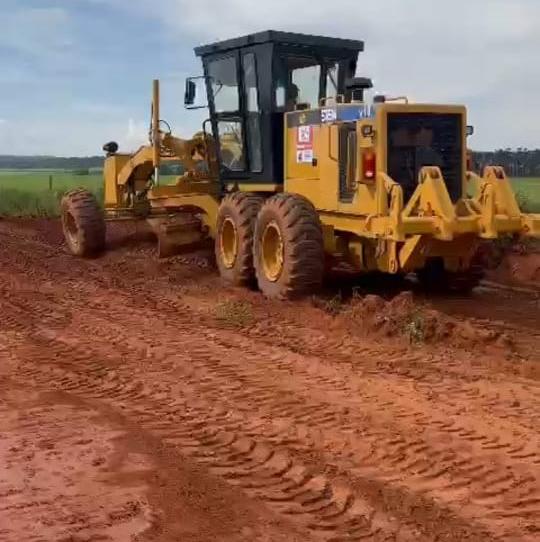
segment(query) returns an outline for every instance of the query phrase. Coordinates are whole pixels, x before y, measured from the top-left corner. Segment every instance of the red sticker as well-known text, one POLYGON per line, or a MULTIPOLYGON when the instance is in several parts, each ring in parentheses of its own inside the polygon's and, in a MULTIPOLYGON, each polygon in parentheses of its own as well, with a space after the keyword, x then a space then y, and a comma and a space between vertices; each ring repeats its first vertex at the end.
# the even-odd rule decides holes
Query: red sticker
POLYGON ((297 130, 297 149, 308 149, 313 147, 313 127, 308 125, 309 126, 299 126, 297 130))
POLYGON ((313 144, 313 127, 308 125, 309 126, 299 126, 297 130, 296 155, 296 159, 297 163, 312 164, 314 159, 313 144))

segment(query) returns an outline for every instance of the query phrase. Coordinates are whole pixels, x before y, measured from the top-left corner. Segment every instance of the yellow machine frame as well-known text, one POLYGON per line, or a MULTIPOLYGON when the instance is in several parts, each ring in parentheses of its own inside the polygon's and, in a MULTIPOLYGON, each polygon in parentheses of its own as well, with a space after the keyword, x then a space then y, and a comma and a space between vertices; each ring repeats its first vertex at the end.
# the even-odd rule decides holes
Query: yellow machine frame
MULTIPOLYGON (((334 102, 328 115, 328 103, 315 110, 295 110, 284 115, 283 183, 243 184, 241 179, 220 183, 217 146, 210 136, 200 133, 190 140, 182 140, 159 128, 159 83, 155 80, 153 90, 153 107, 150 143, 132 155, 118 154, 114 145, 105 162, 105 215, 107 219, 134 218, 146 219, 158 237, 160 254, 164 256, 209 237, 215 239, 217 264, 224 278, 236 284, 246 284, 255 271, 261 288, 267 295, 290 296, 307 291, 308 286, 320 283, 325 258, 330 262, 343 262, 358 272, 379 271, 392 274, 415 272, 425 275, 430 283, 430 266, 468 281, 479 242, 509 235, 540 237, 540 215, 522 213, 509 180, 502 167, 486 166, 482 176, 467 170, 466 143, 468 132, 465 106, 379 102, 369 108, 362 102, 334 102), (389 114, 428 115, 458 119, 461 130, 460 172, 454 169, 451 191, 439 166, 420 167, 416 185, 409 172, 406 200, 403 186, 389 175, 389 114), (159 165, 170 160, 183 162, 186 171, 174 184, 160 185, 159 165), (287 238, 297 222, 287 222, 287 217, 295 213, 304 220, 304 229, 287 238), (286 246, 295 239, 308 242, 308 253, 302 261, 299 247, 286 246), (312 282, 302 269, 314 269, 317 276, 312 282), (338 120, 353 112, 358 118, 350 120, 338 120), (309 151, 299 145, 306 134, 309 151), (283 196, 270 197, 281 191, 283 196)), ((84 201, 92 207, 90 200, 79 192, 65 202, 67 239, 74 253, 84 254, 100 247, 105 242, 99 223, 94 232, 77 237, 71 225, 78 220, 68 214, 84 201)), ((411 146, 406 124, 402 132, 394 132, 393 140, 403 138, 406 150, 411 146)), ((433 137, 429 128, 421 128, 413 138, 433 137)))
POLYGON ((427 258, 442 257, 448 270, 455 271, 467 269, 477 247, 476 239, 494 239, 506 233, 537 237, 540 233, 540 215, 529 215, 521 213, 512 188, 502 167, 487 167, 482 177, 466 170, 466 161, 462 162, 463 195, 473 186, 476 196, 462 198, 455 204, 451 201, 441 170, 436 167, 425 167, 420 171, 417 188, 408 202, 404 202, 403 188, 387 174, 387 124, 388 112, 456 114, 462 116, 462 148, 466 148, 466 107, 427 104, 387 103, 379 106, 374 117, 357 121, 356 168, 347 172, 348 182, 353 188, 353 198, 346 202, 340 201, 337 182, 339 171, 338 131, 341 123, 320 124, 313 126, 314 154, 317 158, 317 165, 296 162, 296 128, 286 122, 287 132, 285 151, 286 176, 284 186, 286 192, 301 194, 311 201, 318 211, 324 230, 325 247, 328 253, 347 253, 347 259, 361 270, 377 269, 389 273, 406 272, 422 268, 427 258), (362 168, 362 155, 372 152, 376 157, 376 174, 372 180, 365 180, 362 168), (348 246, 343 243, 344 235, 348 246))
MULTIPOLYGON (((343 258, 360 271, 378 270, 390 273, 406 272, 422 268, 428 258, 441 257, 449 271, 468 269, 479 239, 493 239, 505 234, 536 236, 540 235, 540 215, 529 215, 521 213, 510 183, 503 169, 495 166, 486 168, 482 177, 466 170, 465 159, 462 165, 463 195, 473 186, 476 196, 460 198, 455 204, 451 201, 441 170, 436 167, 425 167, 420 171, 417 189, 406 203, 402 187, 387 174, 387 113, 397 112, 457 114, 463 118, 462 145, 466 148, 466 109, 461 106, 421 104, 386 103, 378 105, 374 117, 356 121, 357 146, 354 152, 358 157, 355 168, 346 174, 354 195, 349 202, 340 201, 337 181, 340 167, 338 145, 339 122, 313 124, 313 149, 317 164, 299 163, 295 160, 296 127, 291 127, 288 121, 295 112, 285 115, 284 185, 249 185, 250 192, 269 194, 279 190, 304 196, 318 211, 323 230, 325 252, 343 258), (365 179, 361 158, 366 153, 376 154, 376 173, 373 179, 365 179)), ((162 227, 174 221, 174 215, 187 210, 197 215, 202 222, 204 234, 215 239, 217 216, 222 195, 215 171, 215 158, 210 139, 200 135, 189 142, 157 131, 159 115, 159 83, 154 81, 154 94, 152 145, 143 147, 133 155, 115 154, 107 158, 105 165, 105 207, 110 218, 118 217, 120 212, 127 211, 122 202, 127 183, 135 192, 143 189, 164 160, 182 160, 188 167, 187 173, 168 186, 152 185, 147 194, 149 218, 159 236, 166 237, 177 231, 176 239, 168 239, 164 245, 189 244, 199 239, 200 234, 184 236, 181 228, 162 227), (196 173, 194 156, 198 148, 208 167, 206 173, 196 173)), ((229 189, 245 191, 248 187, 240 183, 231 183, 229 189)))
MULTIPOLYGON (((355 77, 358 53, 365 47, 362 41, 268 31, 196 48, 195 53, 203 59, 204 76, 186 80, 184 105, 196 109, 196 79, 204 79, 209 117, 202 130, 190 140, 176 138, 160 119, 160 82, 154 81, 149 143, 132 154, 120 154, 114 141, 105 145, 105 219, 146 219, 157 234, 161 256, 208 238, 214 239, 217 266, 224 280, 242 286, 255 280, 266 295, 280 297, 304 295, 320 286, 327 264, 342 263, 359 272, 380 271, 393 274, 415 272, 422 282, 478 284, 473 258, 481 241, 511 235, 540 237, 540 215, 522 214, 509 180, 501 167, 487 166, 481 176, 467 169, 467 136, 471 134, 466 122, 466 108, 459 105, 410 104, 406 98, 374 97, 372 106, 364 102, 364 91, 373 86, 369 78, 355 77), (301 103, 316 89, 301 93, 294 73, 308 65, 318 76, 318 104, 301 103), (182 162, 185 172, 172 185, 160 183, 160 165, 169 161, 182 162), (224 86, 236 94, 237 100, 222 104, 224 86), (274 148, 275 142, 283 140, 283 148, 274 148)), ((77 189, 62 200, 65 239, 73 254, 93 255, 105 246, 104 216, 92 194, 77 189)))

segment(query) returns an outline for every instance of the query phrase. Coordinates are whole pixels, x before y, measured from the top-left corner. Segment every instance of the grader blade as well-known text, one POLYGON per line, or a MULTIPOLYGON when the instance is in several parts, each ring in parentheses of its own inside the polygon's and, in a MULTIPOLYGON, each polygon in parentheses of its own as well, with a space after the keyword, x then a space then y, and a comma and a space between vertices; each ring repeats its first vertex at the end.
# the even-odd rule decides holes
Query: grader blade
POLYGON ((186 247, 190 247, 200 242, 204 237, 201 223, 195 216, 186 214, 187 215, 177 215, 165 217, 156 217, 148 218, 147 220, 158 239, 158 257, 165 258, 181 253, 186 247))

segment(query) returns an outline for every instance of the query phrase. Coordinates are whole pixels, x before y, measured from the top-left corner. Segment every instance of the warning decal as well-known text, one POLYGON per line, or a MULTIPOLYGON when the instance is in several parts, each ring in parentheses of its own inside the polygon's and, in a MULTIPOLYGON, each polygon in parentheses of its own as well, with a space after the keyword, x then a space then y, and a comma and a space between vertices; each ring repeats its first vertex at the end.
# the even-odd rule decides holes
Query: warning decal
POLYGON ((308 163, 312 164, 313 162, 314 155, 313 154, 313 149, 306 149, 304 150, 297 150, 297 163, 308 163))
POLYGON ((312 163, 314 158, 313 153, 313 127, 309 125, 307 126, 299 126, 297 129, 297 134, 296 151, 297 163, 312 163))

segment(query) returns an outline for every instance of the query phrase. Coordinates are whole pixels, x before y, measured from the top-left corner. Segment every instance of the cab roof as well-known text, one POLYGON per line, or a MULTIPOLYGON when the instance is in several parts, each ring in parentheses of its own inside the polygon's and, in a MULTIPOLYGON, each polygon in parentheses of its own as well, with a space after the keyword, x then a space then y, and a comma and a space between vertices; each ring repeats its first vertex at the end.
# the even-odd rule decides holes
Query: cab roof
POLYGON ((313 35, 305 34, 268 30, 231 39, 197 47, 194 50, 197 56, 204 56, 258 44, 268 43, 268 42, 285 45, 311 47, 316 48, 321 47, 327 49, 345 50, 353 52, 359 52, 364 50, 364 42, 359 40, 346 39, 313 35))

